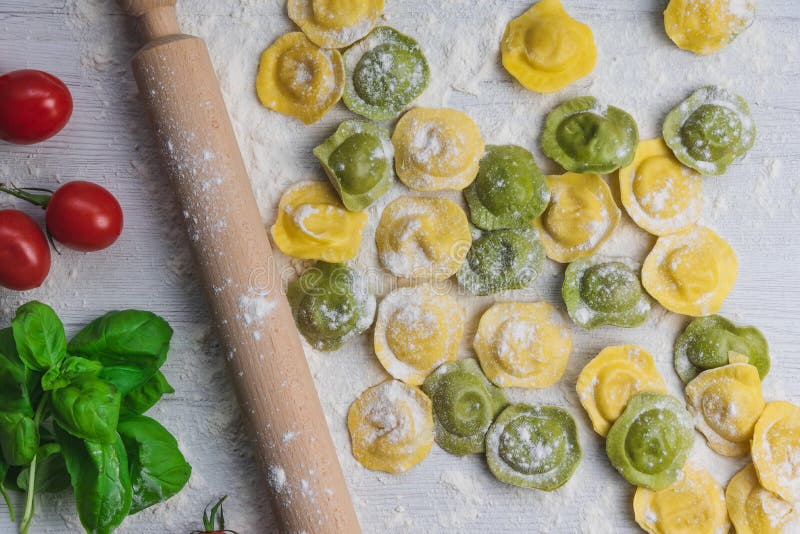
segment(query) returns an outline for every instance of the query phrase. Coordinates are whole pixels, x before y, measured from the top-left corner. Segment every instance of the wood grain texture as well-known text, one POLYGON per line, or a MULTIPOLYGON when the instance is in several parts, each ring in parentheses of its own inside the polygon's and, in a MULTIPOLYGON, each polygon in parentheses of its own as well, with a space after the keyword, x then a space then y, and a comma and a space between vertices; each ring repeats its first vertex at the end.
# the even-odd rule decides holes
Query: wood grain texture
MULTIPOLYGON (((95 315, 122 306, 149 309, 165 315, 177 332, 173 352, 164 370, 177 391, 154 412, 190 451, 194 474, 187 490, 167 503, 126 521, 120 533, 146 533, 191 531, 206 501, 229 492, 225 515, 241 534, 277 531, 269 514, 230 385, 226 379, 219 346, 189 256, 177 203, 160 168, 126 63, 136 49, 136 39, 111 1, 90 0, 106 10, 105 21, 116 21, 125 38, 109 46, 106 54, 114 64, 96 81, 81 64, 81 38, 65 25, 64 0, 0 0, 0 71, 31 67, 56 72, 74 90, 75 116, 62 134, 42 145, 29 147, 0 146, 0 179, 36 186, 80 178, 99 182, 121 196, 127 224, 120 242, 106 253, 86 255, 67 252, 56 260, 52 276, 43 289, 20 296, 0 290, 0 324, 6 324, 17 305, 34 297, 53 303, 72 332, 95 315)), ((771 396, 800 402, 800 356, 798 337, 800 290, 800 195, 794 170, 800 168, 800 64, 787 51, 768 47, 771 34, 797 47, 800 6, 795 0, 761 2, 757 25, 732 46, 754 48, 759 54, 740 64, 730 59, 748 56, 730 53, 705 59, 709 74, 702 76, 695 59, 677 52, 664 64, 650 65, 652 45, 666 40, 660 20, 664 0, 569 0, 570 11, 594 28, 602 53, 598 72, 613 71, 618 78, 598 77, 593 85, 573 88, 613 96, 615 105, 634 108, 644 136, 655 136, 662 116, 697 83, 732 81, 734 87, 759 86, 751 103, 759 129, 758 143, 745 161, 733 166, 727 177, 703 183, 709 196, 725 202, 714 222, 740 256, 740 277, 723 310, 735 320, 763 327, 775 361, 768 383, 771 396), (621 31, 651 36, 631 46, 620 46, 615 38, 621 31), (639 64, 663 77, 646 81, 634 71, 639 64), (767 164, 779 159, 784 171, 771 178, 767 164), (643 89, 651 94, 647 108, 640 109, 643 89), (784 55, 783 66, 769 60, 784 55)), ((632 341, 629 332, 605 329, 575 336, 576 353, 557 393, 580 422, 584 458, 574 480, 553 495, 513 489, 494 480, 479 456, 459 460, 437 449, 420 467, 398 477, 366 473, 352 460, 342 425, 352 395, 326 398, 328 424, 345 438, 336 442, 365 532, 462 532, 466 533, 557 532, 616 533, 639 532, 631 518, 631 491, 608 466, 601 440, 592 434, 573 392, 575 377, 584 363, 604 345, 632 341), (477 492, 454 490, 455 473, 465 473, 477 492)), ((499 68, 490 68, 478 84, 478 96, 453 91, 449 104, 476 117, 490 143, 513 142, 535 147, 539 122, 553 100, 524 93, 499 68), (499 120, 516 124, 510 131, 497 126, 499 120)), ((348 353, 310 357, 319 389, 324 393, 333 381, 352 381, 354 392, 381 375, 369 350, 369 338, 355 342, 348 353), (344 376, 336 362, 345 357, 363 361, 364 376, 344 376)), ((349 114, 338 108, 329 118, 295 136, 288 130, 286 142, 275 149, 296 155, 298 172, 291 180, 321 175, 310 150, 349 114)), ((505 20, 529 6, 529 0, 508 0, 500 14, 482 9, 479 1, 466 10, 458 0, 437 0, 453 4, 453 30, 417 35, 425 46, 442 46, 459 36, 458 17, 505 20)), ((73 503, 64 496, 39 498, 34 532, 63 533, 78 532, 73 503)), ((232 15, 245 0, 220 0, 212 12, 197 14, 187 5, 184 10, 200 25, 212 19, 216 30, 239 33, 244 22, 232 15)), ((391 23, 412 34, 427 15, 427 0, 393 0, 387 3, 391 23)), ((537 286, 536 296, 557 303, 560 270, 550 265, 537 286)), ((243 49, 229 64, 216 64, 221 79, 238 65, 255 65, 259 50, 243 49)), ((260 24, 284 15, 282 0, 259 2, 260 24)), ((269 111, 252 117, 234 116, 237 132, 245 120, 261 121, 266 129, 281 124, 269 111)), ((263 193, 258 203, 264 220, 271 220, 277 193, 263 193)), ((682 321, 658 314, 649 321, 654 330, 679 328, 682 321)), ((662 373, 671 375, 669 347, 659 345, 654 353, 662 373)), ((260 163, 251 176, 257 185, 265 183, 268 163, 260 163)), ((255 158, 262 147, 246 138, 242 150, 255 158)), ((10 532, 7 510, 0 504, 0 532, 10 532)), ((525 399, 548 401, 557 395, 536 391, 525 399)), ((263 38, 265 45, 277 36, 273 24, 263 38)), ((229 102, 242 95, 225 93, 229 102)))

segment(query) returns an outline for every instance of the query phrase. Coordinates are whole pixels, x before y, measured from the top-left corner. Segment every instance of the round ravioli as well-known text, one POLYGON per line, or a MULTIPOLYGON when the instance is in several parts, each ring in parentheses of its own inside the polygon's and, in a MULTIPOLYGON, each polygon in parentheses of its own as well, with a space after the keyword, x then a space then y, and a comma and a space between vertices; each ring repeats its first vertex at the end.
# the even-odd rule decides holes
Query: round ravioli
POLYGON ((382 13, 384 8, 384 0, 288 0, 287 9, 289 18, 299 26, 309 39, 319 46, 325 48, 343 48, 364 37, 371 30, 382 13))
POLYGON ((343 59, 338 51, 320 48, 313 43, 301 32, 293 32, 284 35, 276 40, 261 56, 256 86, 258 98, 265 107, 299 119, 306 124, 314 123, 323 117, 341 98, 345 85, 343 59))
POLYGON ((664 380, 656 368, 652 357, 646 350, 634 345, 625 345, 605 348, 585 366, 578 377, 576 387, 580 402, 588 414, 594 429, 599 435, 604 436, 626 407, 631 397, 645 391, 666 393, 667 389, 664 380))
POLYGON ((540 0, 523 14, 508 23, 501 42, 502 63, 506 70, 521 84, 528 89, 540 93, 551 93, 557 91, 586 76, 592 72, 597 61, 597 52, 593 34, 588 26, 575 20, 564 10, 561 0, 540 0))
POLYGON ((351 111, 374 121, 383 121, 395 118, 399 113, 423 92, 429 83, 430 73, 427 61, 419 44, 413 39, 392 28, 383 26, 376 28, 365 38, 347 50, 343 55, 347 76, 343 99, 345 104, 351 111))
POLYGON ((692 418, 684 407, 682 402, 671 396, 663 393, 644 392, 631 397, 625 409, 608 431, 606 445, 606 452, 612 464, 629 483, 654 490, 660 490, 669 486, 678 479, 694 440, 694 432, 692 418))
POLYGON ((544 212, 535 222, 547 254, 550 259, 562 263, 568 263, 593 254, 611 235, 619 223, 622 214, 614 201, 609 186, 600 176, 593 174, 582 174, 568 173, 560 176, 546 176, 551 193, 551 202, 544 212))
POLYGON ((627 212, 637 225, 653 235, 665 235, 682 231, 693 224, 699 219, 702 210, 701 183, 701 176, 693 169, 683 166, 674 156, 662 139, 655 139, 640 142, 633 160, 631 164, 618 170, 621 201, 627 212))
POLYGON ((375 316, 376 299, 368 290, 366 281, 360 273, 344 265, 319 262, 290 284, 287 291, 287 296, 298 328, 308 342, 318 350, 331 351, 339 348, 352 338, 366 331, 372 323, 375 316))
POLYGON ((313 150, 314 154, 321 163, 327 175, 339 194, 345 207, 352 211, 359 211, 367 208, 390 189, 394 182, 393 167, 394 152, 387 130, 381 126, 363 121, 349 120, 341 123, 335 134, 313 150))
POLYGON ((800 406, 783 401, 769 402, 755 426, 751 448, 752 459, 760 481, 763 487, 790 502, 800 502, 800 406))
POLYGON ((414 108, 407 112, 398 122, 392 137, 392 142, 396 151, 396 171, 399 178, 405 185, 414 190, 426 192, 444 190, 462 190, 474 181, 478 171, 478 164, 484 150, 484 143, 477 124, 464 113, 451 109, 414 108))
POLYGON ((285 192, 279 203, 277 219, 270 231, 276 246, 286 255, 303 259, 315 259, 333 263, 341 263, 355 257, 360 247, 363 231, 368 221, 366 213, 347 211, 341 204, 334 190, 327 183, 310 181, 297 184, 285 192))
POLYGON ((756 368, 746 363, 736 363, 704 371, 688 383, 685 390, 688 408, 694 417, 697 429, 705 436, 711 449, 720 454, 727 456, 737 456, 746 454, 749 450, 754 427, 765 406, 759 375, 756 368))
POLYGON ((378 359, 390 375, 411 385, 420 385, 431 372, 442 363, 455 360, 459 343, 464 329, 465 313, 454 298, 428 284, 423 286, 395 289, 380 302, 374 333, 374 346, 378 359))
POLYGON ((421 462, 431 450, 434 440, 434 429, 431 400, 420 390, 396 380, 390 380, 368 389, 361 394, 351 405, 348 414, 347 422, 352 444, 353 455, 365 468, 392 473, 404 472, 421 462))
POLYGON ((756 135, 756 126, 751 116, 748 104, 744 99, 720 87, 708 86, 699 89, 667 115, 663 125, 663 136, 666 143, 679 161, 705 175, 722 175, 733 161, 745 155, 754 144, 756 135))
POLYGON ((541 273, 545 259, 545 253, 537 232, 533 227, 526 229, 509 229, 484 232, 472 243, 465 262, 457 274, 458 283, 474 295, 487 295, 514 289, 521 289, 531 286, 541 273))
POLYGON ((471 233, 465 213, 456 203, 446 198, 412 197, 407 196, 398 198, 386 207, 376 230, 376 240, 379 258, 383 266, 391 273, 399 277, 416 279, 443 280, 455 274, 464 262, 471 244, 471 233))
POLYGON ((541 215, 550 200, 550 192, 546 180, 529 151, 516 145, 489 145, 480 161, 478 174, 474 182, 463 192, 469 208, 471 220, 475 226, 485 230, 494 230, 512 228, 529 228, 532 220, 541 215))
POLYGON ((640 267, 637 263, 626 258, 610 258, 602 256, 593 256, 574 261, 567 267, 562 288, 562 295, 570 316, 577 325, 589 329, 602 325, 610 325, 624 327, 634 327, 643 323, 649 314, 652 303, 642 287, 638 274, 640 267))
POLYGON ((718 315, 694 318, 681 335, 677 338, 674 349, 674 365, 676 372, 684 383, 688 383, 704 370, 720 367, 732 363, 748 363, 757 369, 762 380, 768 374, 770 367, 769 349, 767 340, 759 330, 751 326, 738 327, 728 320, 718 315))
POLYGON ((635 520, 640 527, 650 534, 728 534, 730 527, 726 506, 725 493, 720 485, 707 470, 687 465, 676 482, 669 487, 656 491, 642 487, 636 489, 633 504, 635 520))
POLYGON ((644 262, 642 273, 642 282, 647 292, 665 308, 676 313, 692 316, 704 316, 718 312, 725 298, 734 285, 738 272, 738 260, 730 245, 712 230, 701 226, 694 226, 683 232, 660 237, 644 262))
POLYGON ((729 482, 725 493, 728 513, 737 534, 780 534, 784 531, 783 527, 795 516, 792 505, 766 489, 759 482, 755 468, 752 464, 748 465, 733 476, 729 482))
POLYGON ((711 54, 720 50, 751 25, 755 17, 756 0, 671 0, 664 13, 664 23, 667 34, 679 48, 703 55, 711 54))
POLYGON ((568 330, 561 317, 552 306, 545 302, 529 303, 513 303, 504 302, 495 304, 484 313, 479 323, 473 346, 486 376, 497 386, 506 387, 543 388, 555 384, 564 373, 572 348, 572 341, 568 330))
POLYGON ((485 451, 485 436, 489 427, 499 412, 509 404, 502 390, 489 382, 474 359, 469 358, 441 365, 425 381, 421 389, 431 398, 433 406, 435 440, 443 449, 453 454, 461 456, 485 451))
POLYGON ((497 418, 486 435, 486 454, 489 467, 495 477, 504 482, 519 487, 552 491, 564 485, 572 476, 580 462, 582 454, 575 422, 570 413, 562 408, 553 406, 533 406, 525 404, 516 404, 507 407, 497 418))
POLYGON ((593 97, 585 96, 571 99, 556 108, 548 114, 542 136, 542 148, 544 153, 568 171, 601 174, 608 173, 630 164, 634 157, 639 137, 638 128, 632 116, 618 108, 601 104, 593 97))

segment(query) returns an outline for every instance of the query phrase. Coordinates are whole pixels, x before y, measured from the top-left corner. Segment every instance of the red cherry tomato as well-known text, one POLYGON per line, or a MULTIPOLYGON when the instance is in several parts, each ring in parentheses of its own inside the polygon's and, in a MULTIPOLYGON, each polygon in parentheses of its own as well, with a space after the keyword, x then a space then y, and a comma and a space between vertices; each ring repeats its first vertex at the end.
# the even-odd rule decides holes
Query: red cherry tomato
POLYGON ((84 181, 73 181, 62 186, 51 196, 46 209, 46 223, 47 229, 54 239, 71 249, 86 252, 97 251, 111 246, 120 235, 123 227, 123 212, 116 198, 107 190, 99 185, 84 181))
POLYGON ((59 79, 45 72, 33 70, 18 70, 0 76, 0 139, 14 144, 31 144, 43 141, 57 134, 67 123, 72 113, 73 103, 71 95, 66 85, 59 79))
POLYGON ((29 290, 40 286, 44 281, 49 273, 51 262, 51 255, 49 245, 44 234, 37 224, 31 217, 20 211, 14 210, 0 210, 0 286, 19 291, 29 290))

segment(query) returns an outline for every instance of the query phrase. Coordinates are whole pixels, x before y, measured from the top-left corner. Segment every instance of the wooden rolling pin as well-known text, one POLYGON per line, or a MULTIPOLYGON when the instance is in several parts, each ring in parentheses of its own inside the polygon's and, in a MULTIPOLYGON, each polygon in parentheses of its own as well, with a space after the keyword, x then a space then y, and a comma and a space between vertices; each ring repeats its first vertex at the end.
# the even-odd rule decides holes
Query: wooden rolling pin
POLYGON ((251 431, 262 472, 282 532, 347 534, 361 532, 290 310, 277 275, 265 227, 259 213, 207 48, 200 38, 180 34, 175 11, 176 0, 118 0, 124 11, 137 18, 146 43, 132 61, 134 75, 156 134, 158 144, 184 214, 195 256, 227 355, 242 411, 251 431))

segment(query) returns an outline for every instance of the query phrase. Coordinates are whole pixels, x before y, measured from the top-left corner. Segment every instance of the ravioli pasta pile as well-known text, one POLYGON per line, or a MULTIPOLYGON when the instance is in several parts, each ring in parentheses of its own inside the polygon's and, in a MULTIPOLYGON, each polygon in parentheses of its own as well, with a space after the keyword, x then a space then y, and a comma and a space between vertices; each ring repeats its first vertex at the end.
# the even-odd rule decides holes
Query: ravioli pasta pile
MULTIPOLYGON (((637 523, 648 532, 727 532, 731 521, 739 532, 779 532, 800 496, 800 406, 764 400, 761 382, 771 368, 767 341, 756 327, 738 326, 717 314, 737 278, 737 257, 728 243, 712 229, 700 225, 702 177, 720 175, 752 147, 757 130, 745 100, 715 85, 699 88, 665 117, 661 139, 641 140, 632 114, 587 95, 566 101, 548 113, 541 137, 542 152, 564 169, 565 174, 544 176, 530 151, 515 145, 487 145, 476 122, 459 110, 410 107, 427 86, 431 69, 418 42, 388 26, 374 27, 382 15, 383 1, 339 2, 332 0, 289 0, 289 14, 302 30, 282 36, 264 52, 256 84, 263 105, 311 124, 340 100, 361 119, 346 120, 314 151, 331 183, 302 182, 284 192, 271 233, 277 248, 291 257, 319 261, 289 286, 289 299, 300 332, 315 349, 333 351, 373 327, 374 352, 390 379, 363 392, 351 405, 347 420, 355 458, 367 468, 400 474, 424 460, 434 442, 453 455, 485 454, 489 469, 501 482, 550 492, 568 482, 583 457, 574 416, 560 407, 509 403, 504 388, 546 388, 560 382, 573 351, 569 325, 560 311, 546 302, 497 302, 482 313, 472 344, 476 358, 457 359, 466 319, 464 309, 437 283, 454 277, 465 293, 488 296, 534 285, 546 258, 566 265, 562 293, 569 320, 584 330, 606 325, 633 329, 646 321, 655 303, 670 311, 694 318, 674 344, 674 368, 685 385, 685 401, 671 394, 650 353, 634 344, 606 347, 581 370, 575 389, 594 430, 606 439, 606 456, 624 479, 637 487, 632 505, 637 523), (412 285, 393 290, 377 304, 362 274, 345 264, 357 255, 369 217, 366 210, 395 185, 395 177, 413 193, 398 196, 382 210, 375 232, 378 260, 386 271, 412 285), (643 263, 598 253, 623 217, 604 175, 617 177, 622 207, 636 224, 658 239, 643 263), (697 428, 716 453, 753 459, 724 490, 705 469, 688 461, 697 428), (431 193, 461 190, 467 210, 449 197, 431 193)), ((591 28, 569 16, 560 0, 541 0, 508 24, 501 41, 502 65, 528 90, 544 93, 560 90, 593 70, 598 55, 591 28)), ((680 47, 702 55, 720 50, 753 21, 753 1, 672 0, 663 15, 668 35, 680 47)))

